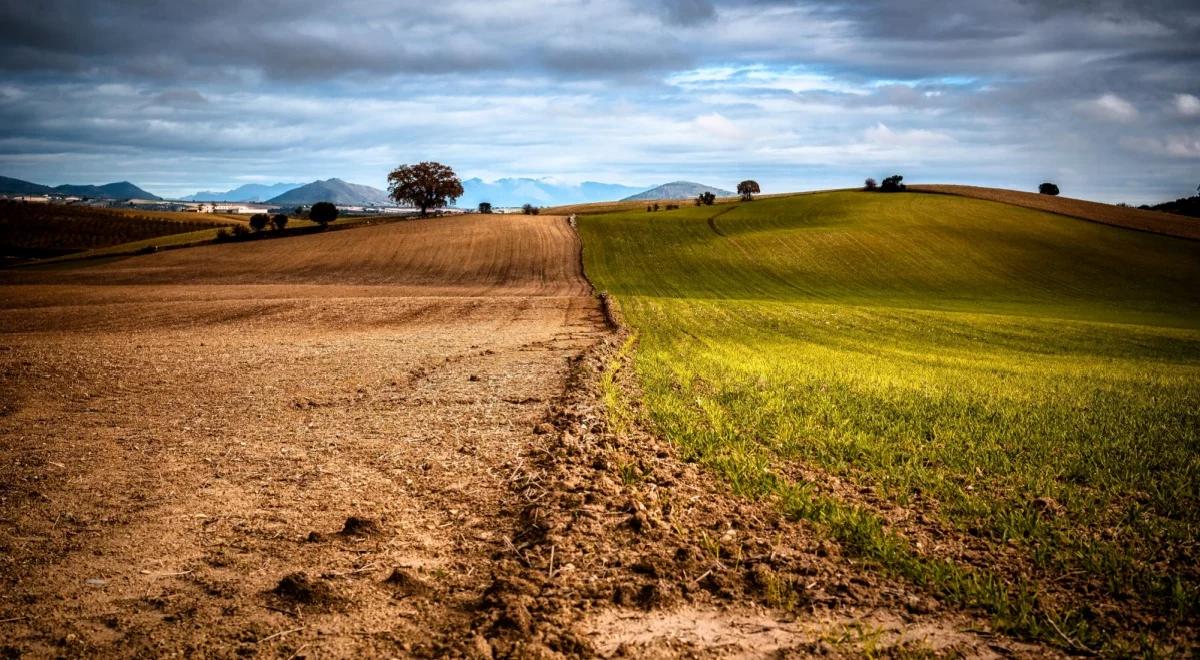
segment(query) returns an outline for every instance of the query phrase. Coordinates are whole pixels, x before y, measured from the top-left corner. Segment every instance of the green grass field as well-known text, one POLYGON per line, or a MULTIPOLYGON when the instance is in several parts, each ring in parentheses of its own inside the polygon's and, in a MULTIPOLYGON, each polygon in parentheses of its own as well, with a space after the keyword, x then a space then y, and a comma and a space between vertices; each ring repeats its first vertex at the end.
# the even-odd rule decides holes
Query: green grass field
POLYGON ((944 602, 987 610, 1003 629, 1069 646, 1116 651, 1196 643, 1200 599, 1200 243, 1134 232, 987 201, 937 195, 834 192, 654 213, 645 210, 580 217, 587 272, 599 288, 613 294, 638 336, 636 369, 644 394, 646 423, 673 440, 686 456, 713 468, 746 496, 773 498, 788 514, 814 521, 861 559, 927 589, 944 602))

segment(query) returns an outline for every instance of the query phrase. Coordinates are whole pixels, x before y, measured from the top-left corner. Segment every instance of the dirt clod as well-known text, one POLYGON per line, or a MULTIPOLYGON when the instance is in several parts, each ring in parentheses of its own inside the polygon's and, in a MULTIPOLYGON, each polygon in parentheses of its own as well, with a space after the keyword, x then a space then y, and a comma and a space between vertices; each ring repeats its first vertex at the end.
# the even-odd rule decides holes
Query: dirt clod
POLYGON ((347 536, 351 536, 364 537, 378 534, 382 531, 379 523, 373 520, 350 515, 346 520, 340 534, 347 536))
POLYGON ((409 571, 401 568, 395 568, 392 573, 384 582, 393 589, 394 595, 398 597, 419 596, 423 596, 429 594, 432 590, 430 585, 409 571))
POLYGON ((303 604, 323 606, 331 605, 339 601, 337 594, 331 587, 319 579, 310 578, 306 573, 296 572, 284 576, 272 591, 276 596, 289 601, 303 604))

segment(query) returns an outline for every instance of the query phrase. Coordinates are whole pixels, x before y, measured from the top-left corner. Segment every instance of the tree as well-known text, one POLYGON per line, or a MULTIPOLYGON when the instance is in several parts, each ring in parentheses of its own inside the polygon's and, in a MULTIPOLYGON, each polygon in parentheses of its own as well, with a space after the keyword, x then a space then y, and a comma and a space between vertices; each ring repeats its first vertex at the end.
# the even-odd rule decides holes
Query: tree
POLYGON ((289 219, 287 215, 281 213, 274 215, 271 219, 271 224, 276 231, 281 231, 285 229, 289 221, 289 219))
POLYGON ((261 232, 266 228, 270 221, 270 219, 268 215, 260 213, 252 215, 249 220, 249 227, 255 232, 261 232))
POLYGON ((478 212, 482 214, 491 214, 493 211, 492 204, 488 202, 480 202, 478 206, 478 212))
POLYGON ((1040 184, 1038 190, 1040 194, 1055 196, 1059 194, 1059 188, 1055 183, 1045 182, 1040 184))
POLYGON ((436 162, 427 161, 412 165, 401 165, 388 174, 389 196, 398 203, 407 203, 420 209, 423 218, 430 208, 441 208, 451 204, 465 193, 461 181, 451 168, 436 162))
POLYGON ((528 215, 538 215, 540 212, 540 208, 529 203, 527 203, 522 206, 522 210, 523 214, 528 215))
POLYGON ((864 189, 868 191, 873 191, 877 189, 877 183, 875 179, 868 177, 864 183, 864 189))
POLYGON ((336 206, 329 202, 318 202, 312 206, 308 217, 314 222, 319 223, 323 229, 338 217, 339 212, 336 206))
POLYGON ((907 187, 902 183, 903 179, 903 175, 893 175, 888 177, 884 178, 878 189, 882 192, 897 192, 904 191, 907 187))
POLYGON ((743 201, 753 201, 753 195, 761 192, 759 184, 753 180, 746 180, 739 183, 737 187, 737 193, 741 195, 743 201))
POLYGON ((697 200, 697 206, 706 205, 710 206, 714 204, 716 198, 715 194, 709 191, 707 191, 698 195, 697 200))

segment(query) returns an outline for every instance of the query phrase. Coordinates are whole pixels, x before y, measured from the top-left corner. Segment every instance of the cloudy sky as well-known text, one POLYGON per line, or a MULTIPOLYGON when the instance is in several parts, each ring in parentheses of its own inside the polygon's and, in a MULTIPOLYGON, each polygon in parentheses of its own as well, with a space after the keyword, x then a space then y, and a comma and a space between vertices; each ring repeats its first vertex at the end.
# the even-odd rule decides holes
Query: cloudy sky
POLYGON ((647 185, 683 178, 730 188, 741 178, 757 178, 765 192, 855 186, 865 177, 902 173, 908 181, 973 183, 1034 190, 1041 180, 1058 181, 1065 195, 1137 203, 1186 196, 1200 184, 1200 11, 1192 1, 969 0, 800 2, 780 0, 395 0, 0 0, 0 174, 46 183, 101 183, 125 178, 164 196, 230 188, 248 182, 305 181, 333 176, 381 187, 391 166, 428 159, 444 161, 465 177, 525 176, 647 185))

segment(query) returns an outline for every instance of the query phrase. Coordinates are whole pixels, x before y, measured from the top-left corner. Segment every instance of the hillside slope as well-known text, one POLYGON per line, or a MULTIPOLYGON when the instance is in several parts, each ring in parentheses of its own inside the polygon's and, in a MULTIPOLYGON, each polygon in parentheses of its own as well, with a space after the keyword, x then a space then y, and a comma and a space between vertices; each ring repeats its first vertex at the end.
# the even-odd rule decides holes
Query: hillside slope
POLYGON ((985 610, 997 628, 1061 644, 1064 634, 1092 649, 1155 648, 1184 655, 1197 644, 1200 607, 1200 493, 1197 489, 1200 433, 1200 243, 954 195, 835 192, 655 213, 637 212, 579 216, 587 272, 599 289, 611 292, 638 336, 636 368, 650 426, 744 495, 776 501, 781 512, 821 528, 849 555, 903 577, 946 606, 985 610))
POLYGON ((46 257, 112 246, 139 240, 177 234, 209 228, 239 224, 239 220, 222 215, 99 208, 69 205, 0 201, 0 257, 46 257))
POLYGON ((960 185, 937 184, 908 186, 910 190, 942 193, 1005 203, 1120 227, 1184 238, 1200 239, 1200 221, 1175 214, 1106 204, 1084 200, 1019 191, 960 185))
POLYGON ((425 294, 586 295, 591 290, 580 269, 577 237, 563 218, 510 215, 473 215, 396 223, 272 240, 206 246, 170 251, 63 271, 27 271, 6 273, 0 282, 23 283, 61 283, 165 285, 253 284, 292 285, 386 285, 425 294))

